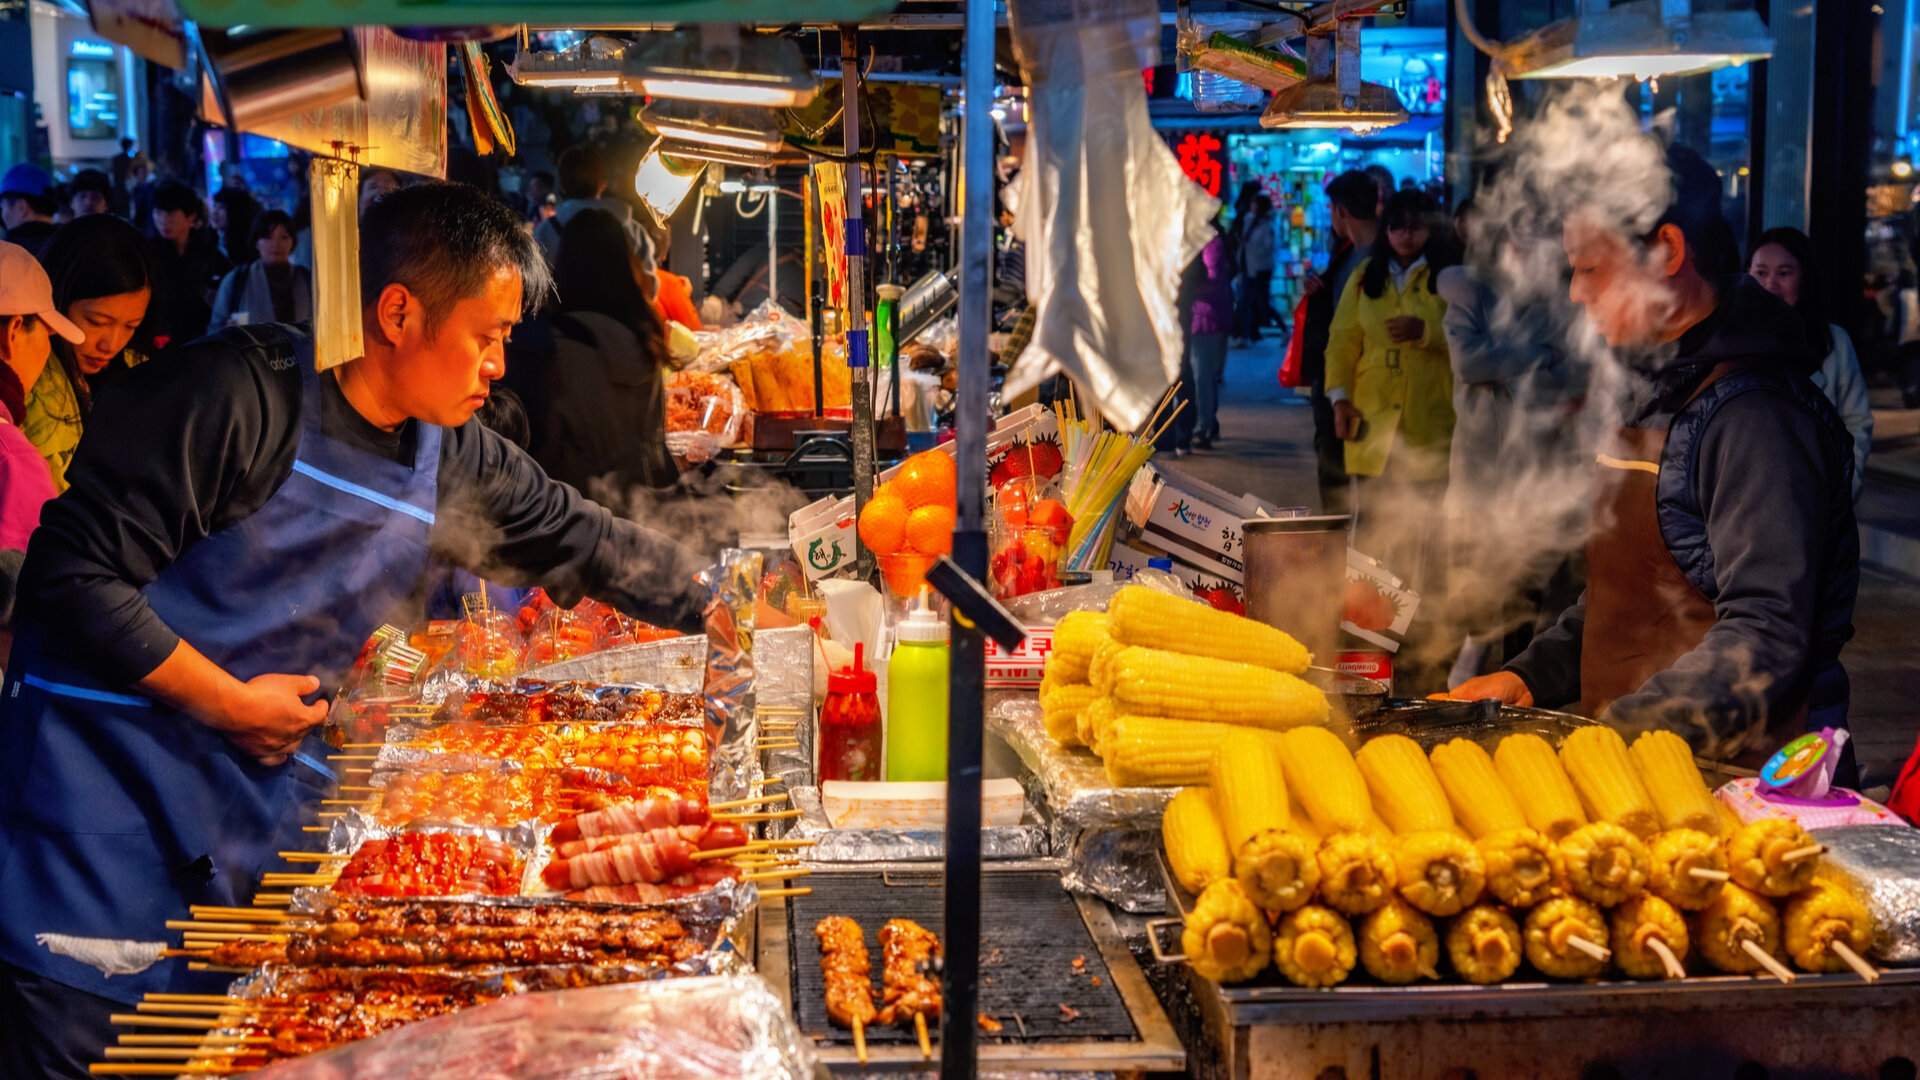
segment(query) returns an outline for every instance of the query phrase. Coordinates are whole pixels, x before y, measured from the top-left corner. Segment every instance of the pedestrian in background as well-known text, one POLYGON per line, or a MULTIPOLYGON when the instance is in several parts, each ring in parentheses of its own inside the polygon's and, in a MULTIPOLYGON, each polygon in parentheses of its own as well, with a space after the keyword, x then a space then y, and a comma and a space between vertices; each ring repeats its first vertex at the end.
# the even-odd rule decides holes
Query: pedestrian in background
POLYGON ((68 206, 74 218, 110 213, 113 207, 113 187, 111 178, 103 171, 96 169, 84 169, 77 173, 68 184, 68 206))
POLYGON ((211 319, 213 301, 221 280, 232 265, 200 227, 206 222, 204 205, 194 190, 178 182, 167 183, 155 192, 152 220, 155 233, 150 246, 161 287, 156 311, 161 316, 157 334, 173 345, 202 336, 211 319))
POLYGON ((0 180, 0 224, 5 225, 5 241, 19 245, 35 256, 55 228, 54 216, 58 207, 53 180, 47 172, 34 165, 23 163, 11 167, 0 180))
POLYGON ((1234 310, 1234 334, 1243 347, 1259 341, 1261 328, 1281 323, 1271 304, 1271 291, 1277 241, 1272 200, 1264 194, 1255 194, 1246 217, 1235 222, 1239 260, 1238 301, 1234 310))
POLYGON ((588 209, 598 209, 614 217, 628 234, 630 248, 638 252, 643 241, 639 226, 633 219, 631 205, 619 199, 605 196, 608 183, 606 162, 600 151, 588 143, 563 150, 558 163, 561 202, 554 214, 535 227, 534 238, 550 265, 556 265, 562 237, 576 214, 588 209))
POLYGON ((312 318, 312 282, 309 270, 290 261, 295 244, 292 218, 281 210, 268 210, 254 219, 250 244, 256 258, 233 269, 221 280, 207 332, 212 334, 230 325, 270 322, 305 322, 312 318))
POLYGON ((51 356, 51 339, 56 336, 72 344, 84 336, 55 306, 48 276, 32 255, 18 245, 0 242, 0 665, 10 649, 16 587, 29 535, 38 525, 42 506, 56 495, 45 460, 20 429, 25 413, 25 388, 38 381, 51 356))
POLYGON ((1183 307, 1187 314, 1183 371, 1190 371, 1193 403, 1193 448, 1210 451, 1220 435, 1218 410, 1228 350, 1228 333, 1234 304, 1231 257, 1225 237, 1216 225, 1213 235, 1183 280, 1183 307))
POLYGON ((1334 407, 1326 391, 1326 352, 1336 308, 1353 272, 1373 248, 1379 232, 1377 187, 1372 177, 1360 170, 1349 170, 1330 181, 1325 190, 1330 208, 1331 230, 1336 242, 1324 271, 1308 275, 1303 285, 1308 300, 1303 324, 1294 330, 1302 335, 1302 382, 1309 386, 1314 420, 1314 445, 1323 514, 1346 513, 1350 508, 1350 482, 1345 466, 1345 444, 1336 431, 1334 407))

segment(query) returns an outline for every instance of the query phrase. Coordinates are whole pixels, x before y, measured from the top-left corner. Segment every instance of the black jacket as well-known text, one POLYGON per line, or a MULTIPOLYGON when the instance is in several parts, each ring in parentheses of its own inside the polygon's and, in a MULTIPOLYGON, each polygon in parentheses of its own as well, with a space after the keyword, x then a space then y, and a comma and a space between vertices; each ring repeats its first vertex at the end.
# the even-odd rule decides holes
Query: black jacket
POLYGON ((587 492, 592 482, 603 478, 619 487, 637 485, 656 488, 672 486, 679 473, 666 444, 666 408, 661 359, 645 349, 633 330, 614 318, 595 312, 570 312, 553 318, 553 354, 546 371, 543 434, 534 447, 535 457, 550 476, 587 492))

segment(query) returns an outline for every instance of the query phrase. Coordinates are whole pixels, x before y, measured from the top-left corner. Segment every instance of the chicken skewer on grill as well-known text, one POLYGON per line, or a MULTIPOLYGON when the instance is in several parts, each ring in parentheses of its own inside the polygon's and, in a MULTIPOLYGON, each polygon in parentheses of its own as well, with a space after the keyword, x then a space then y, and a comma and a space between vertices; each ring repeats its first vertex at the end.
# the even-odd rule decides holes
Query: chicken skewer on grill
POLYGON ((936 935, 911 920, 891 919, 883 926, 878 936, 884 951, 883 990, 884 1007, 879 1014, 880 1021, 890 1025, 912 1021, 926 1060, 932 1057, 927 1027, 928 1018, 938 1021, 942 1008, 941 985, 934 973, 940 969, 943 950, 936 935))
POLYGON ((872 997, 870 956, 864 941, 864 930, 853 919, 843 916, 831 916, 819 921, 814 930, 820 945, 825 999, 830 1019, 837 1025, 851 1028, 854 1034, 857 1057, 862 1066, 868 1062, 863 1028, 877 1016, 872 997))

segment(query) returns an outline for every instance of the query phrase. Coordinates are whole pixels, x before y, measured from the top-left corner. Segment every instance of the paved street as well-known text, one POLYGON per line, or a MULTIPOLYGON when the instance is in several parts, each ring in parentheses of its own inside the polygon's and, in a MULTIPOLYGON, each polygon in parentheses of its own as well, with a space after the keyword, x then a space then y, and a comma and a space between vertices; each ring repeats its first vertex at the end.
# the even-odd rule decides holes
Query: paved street
MULTIPOLYGON (((1889 389, 1876 392, 1876 438, 1860 510, 1863 550, 1872 562, 1863 572, 1855 619, 1856 635, 1843 657, 1852 680, 1852 725, 1868 786, 1890 783, 1920 735, 1920 583, 1920 411, 1899 411, 1897 394, 1889 389)), ((1311 447, 1312 419, 1306 402, 1276 384, 1281 342, 1271 338, 1257 347, 1230 352, 1220 421, 1223 437, 1212 453, 1196 453, 1170 464, 1233 493, 1249 492, 1280 506, 1319 507, 1311 447)))

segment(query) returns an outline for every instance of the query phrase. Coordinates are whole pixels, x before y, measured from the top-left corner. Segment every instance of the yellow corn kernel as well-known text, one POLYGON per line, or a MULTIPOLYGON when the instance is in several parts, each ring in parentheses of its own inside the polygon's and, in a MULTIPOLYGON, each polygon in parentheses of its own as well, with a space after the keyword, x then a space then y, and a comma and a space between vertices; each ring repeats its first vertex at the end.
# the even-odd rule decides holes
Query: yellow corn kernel
POLYGON ((1320 874, 1314 848, 1298 835, 1273 828, 1255 834, 1234 852, 1233 873, 1250 899, 1259 907, 1268 911, 1290 911, 1310 901, 1319 885, 1320 874))
POLYGON ((1662 828, 1670 830, 1683 828, 1718 835, 1720 827, 1719 802, 1710 791, 1694 759, 1691 748, 1683 738, 1671 731, 1658 730, 1643 733, 1631 744, 1632 759, 1656 808, 1662 828))
POLYGON ((1230 725, 1124 714, 1114 719, 1105 738, 1104 761, 1109 782, 1118 787, 1176 787, 1206 784, 1213 756, 1226 736, 1237 730, 1230 725))
POLYGON ((1654 945, 1656 941, 1669 952, 1678 963, 1684 961, 1690 948, 1690 938, 1684 919, 1672 905, 1654 895, 1643 894, 1625 901, 1613 910, 1611 921, 1613 961, 1622 972, 1635 979, 1655 979, 1671 977, 1671 973, 1654 945))
MULTIPOLYGON (((1290 791, 1288 831, 1300 836, 1312 846, 1317 849, 1324 839, 1324 834, 1313 821, 1311 816, 1299 800, 1298 795, 1290 791)), ((1282 748, 1284 753, 1284 742, 1282 748)))
POLYGON ((1059 684, 1048 686, 1044 678, 1040 696, 1045 728, 1050 738, 1069 748, 1083 745, 1078 730, 1079 716, 1084 707, 1100 697, 1095 688, 1085 684, 1059 684))
POLYGON ((1192 786, 1181 789, 1168 804, 1162 819, 1162 835, 1170 866, 1176 879, 1188 892, 1198 895, 1214 882, 1228 877, 1231 872, 1231 857, 1212 794, 1207 787, 1192 786))
POLYGON ((1527 916, 1523 936, 1526 957, 1541 973, 1553 978, 1579 979, 1597 976, 1606 966, 1609 929, 1601 909, 1586 901, 1573 896, 1556 896, 1535 907, 1527 916), (1576 939, 1599 951, 1598 955, 1591 954, 1573 943, 1576 939))
POLYGON ((1126 586, 1115 595, 1108 607, 1107 619, 1110 635, 1124 644, 1256 665, 1296 675, 1304 673, 1312 660, 1306 648, 1285 632, 1248 618, 1215 609, 1211 606, 1142 586, 1126 586))
POLYGON ((1609 822, 1596 821, 1574 831, 1559 843, 1568 884, 1574 893, 1598 905, 1610 907, 1644 891, 1649 877, 1650 859, 1646 846, 1630 832, 1609 822))
POLYGON ((1357 935, 1360 961, 1365 970, 1383 982, 1395 985, 1409 984, 1421 977, 1438 979, 1439 939, 1432 919, 1398 898, 1393 898, 1388 903, 1360 920, 1357 935))
POLYGON ((1107 752, 1107 739, 1117 715, 1111 698, 1103 694, 1096 697, 1081 709, 1077 717, 1076 727, 1089 748, 1098 756, 1105 757, 1107 752))
POLYGON ((1090 683, 1089 673, 1092 660, 1100 645, 1111 640, 1106 630, 1106 616, 1098 612, 1074 611, 1063 616, 1054 626, 1052 650, 1045 666, 1046 676, 1062 683, 1090 683))
POLYGON ((1591 819, 1616 824, 1643 838, 1650 837, 1660 829, 1660 819, 1651 799, 1635 768, 1623 737, 1611 727, 1598 724, 1578 728, 1565 739, 1560 749, 1561 761, 1591 819))
POLYGON ((1770 897, 1785 897, 1805 887, 1812 881, 1821 846, 1794 820, 1760 819, 1744 826, 1727 840, 1728 867, 1734 882, 1751 891, 1770 897))
POLYGON ((1316 858, 1320 871, 1322 901, 1336 910, 1349 915, 1360 915, 1378 909, 1390 899, 1397 881, 1397 868, 1389 847, 1372 836, 1359 832, 1348 832, 1327 836, 1318 850, 1316 858))
POLYGON ((1214 883, 1201 894, 1187 917, 1182 936, 1182 948, 1192 969, 1203 977, 1222 983, 1240 982, 1255 976, 1267 966, 1271 958, 1272 935, 1265 918, 1246 897, 1236 882, 1229 878, 1214 883))
POLYGON ((1285 782, 1279 740, 1268 734, 1249 729, 1234 733, 1222 741, 1211 766, 1209 783, 1215 792, 1230 851, 1237 852, 1252 836, 1267 830, 1286 830, 1290 824, 1289 795, 1285 782))
POLYGON ((1317 828, 1325 835, 1363 830, 1368 822, 1370 803, 1366 782, 1347 747, 1333 732, 1321 727, 1309 726, 1289 729, 1284 736, 1283 763, 1289 791, 1300 800, 1317 828))
POLYGON ((1329 987, 1345 981, 1357 961, 1357 948, 1352 931, 1345 917, 1323 906, 1310 904, 1287 913, 1281 918, 1273 944, 1275 965, 1288 980, 1302 987, 1329 987))
POLYGON ((1494 756, 1497 771, 1523 812, 1529 825, 1556 842, 1587 821, 1576 792, 1552 747, 1540 735, 1516 734, 1505 737, 1497 747, 1494 756))
POLYGON ((1704 910, 1718 895, 1724 882, 1729 878, 1724 849, 1719 841, 1703 832, 1687 829, 1672 829, 1656 835, 1649 847, 1650 863, 1648 886, 1653 893, 1677 907, 1686 910, 1704 910))
POLYGON ((1139 647, 1127 647, 1115 655, 1110 662, 1111 692, 1120 711, 1276 729, 1327 722, 1331 710, 1325 693, 1292 675, 1253 665, 1139 647))
POLYGON ((1399 838, 1394 849, 1397 883, 1400 894, 1417 909, 1435 916, 1454 915, 1477 900, 1485 886, 1485 866, 1473 843, 1451 832, 1427 831, 1407 834, 1399 838))
POLYGON ((1498 907, 1484 901, 1469 908, 1451 921, 1447 931, 1446 943, 1449 957, 1455 971, 1468 982, 1483 985, 1500 982, 1511 976, 1518 967, 1523 955, 1521 930, 1512 917, 1498 907))
POLYGON ((1126 647, 1110 639, 1099 644, 1089 664, 1088 681, 1104 694, 1110 693, 1112 686, 1112 661, 1126 647))
POLYGON ((1765 954, 1778 955, 1781 944, 1781 921, 1775 907, 1766 899, 1730 882, 1699 916, 1694 939, 1701 956, 1718 970, 1735 974, 1747 974, 1761 969, 1763 965, 1743 947, 1750 940, 1765 954))
POLYGON ((1488 834, 1475 842, 1486 868, 1486 891, 1501 902, 1518 909, 1529 908, 1549 897, 1565 873, 1562 859, 1556 846, 1542 834, 1532 828, 1522 827, 1488 834))
POLYGON ((1492 756, 1478 743, 1461 737, 1433 748, 1430 757, 1433 770, 1445 792, 1455 818, 1476 840, 1492 833, 1526 827, 1528 823, 1517 802, 1498 775, 1492 756))
POLYGON ((1425 754, 1413 740, 1403 735, 1381 735, 1367 741, 1354 758, 1367 784, 1373 808, 1395 833, 1403 836, 1412 833, 1451 830, 1455 823, 1446 794, 1425 754))
POLYGON ((1844 972, 1852 969, 1833 947, 1838 943, 1863 957, 1875 938, 1873 920, 1865 906, 1851 894, 1829 882, 1818 879, 1786 902, 1784 914, 1784 942, 1788 953, 1799 966, 1810 972, 1844 972))

